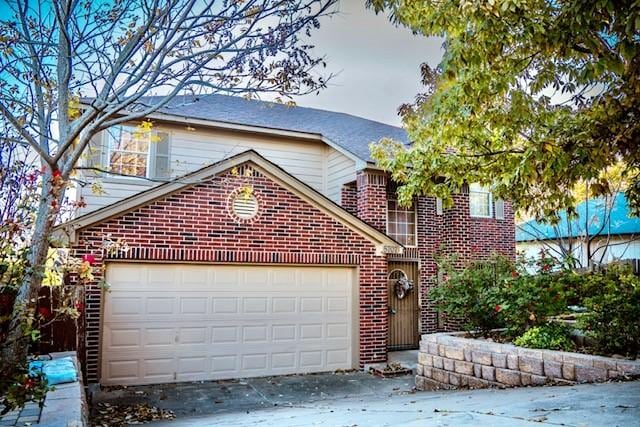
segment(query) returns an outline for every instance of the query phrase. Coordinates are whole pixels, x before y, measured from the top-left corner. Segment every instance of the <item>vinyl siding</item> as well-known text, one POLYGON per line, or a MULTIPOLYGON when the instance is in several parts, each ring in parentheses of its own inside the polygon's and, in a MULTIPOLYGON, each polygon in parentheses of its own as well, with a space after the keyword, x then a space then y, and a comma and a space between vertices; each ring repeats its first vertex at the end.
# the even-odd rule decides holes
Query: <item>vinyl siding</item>
POLYGON ((346 183, 354 181, 356 178, 356 166, 355 161, 336 150, 331 147, 327 147, 327 189, 326 194, 330 199, 339 204, 341 203, 341 194, 342 186, 346 183))
MULTIPOLYGON (((198 129, 190 131, 183 127, 158 125, 156 129, 168 132, 170 136, 170 160, 172 177, 180 176, 230 156, 252 149, 311 187, 339 203, 342 184, 355 179, 355 162, 334 149, 319 141, 302 140, 272 137, 246 133, 221 130, 198 129)), ((86 213, 145 190, 157 184, 148 181, 131 178, 105 177, 100 178, 105 194, 99 195, 91 193, 91 185, 79 186, 78 195, 83 197, 88 206, 79 213, 86 213)), ((94 178, 86 177, 87 182, 91 182, 94 178)))

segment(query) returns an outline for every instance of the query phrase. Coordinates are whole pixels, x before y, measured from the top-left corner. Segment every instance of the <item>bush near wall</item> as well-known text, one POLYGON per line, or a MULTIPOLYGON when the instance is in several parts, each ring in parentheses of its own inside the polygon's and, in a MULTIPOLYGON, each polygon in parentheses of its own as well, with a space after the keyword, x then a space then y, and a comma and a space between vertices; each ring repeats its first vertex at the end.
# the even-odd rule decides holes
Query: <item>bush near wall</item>
POLYGON ((578 326, 595 339, 597 352, 604 354, 618 354, 630 356, 634 356, 640 352, 640 277, 633 275, 630 265, 611 265, 605 271, 589 273, 584 275, 583 297, 582 301, 588 312, 580 318, 578 326))
POLYGON ((457 271, 452 267, 456 264, 448 259, 440 260, 439 266, 442 272, 439 285, 431 291, 430 297, 435 303, 439 310, 465 319, 465 328, 488 336, 491 330, 505 327, 504 338, 513 339, 520 337, 518 342, 522 345, 534 348, 569 348, 570 329, 557 327, 552 324, 554 317, 568 312, 568 305, 578 305, 588 309, 577 325, 598 343, 592 351, 602 354, 620 354, 633 357, 640 351, 640 278, 634 275, 629 266, 618 264, 609 265, 605 270, 580 273, 561 267, 551 257, 543 256, 537 261, 540 273, 529 274, 523 261, 514 262, 502 256, 494 256, 488 259, 475 261, 462 270, 457 271))

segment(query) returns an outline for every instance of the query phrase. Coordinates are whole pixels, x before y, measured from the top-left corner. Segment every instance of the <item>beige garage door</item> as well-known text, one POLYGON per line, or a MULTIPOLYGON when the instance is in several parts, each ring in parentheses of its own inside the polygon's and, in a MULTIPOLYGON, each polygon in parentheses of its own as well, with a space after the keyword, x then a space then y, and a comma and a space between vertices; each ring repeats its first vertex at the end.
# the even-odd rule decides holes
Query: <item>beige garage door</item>
POLYGON ((348 369, 357 366, 357 334, 355 318, 354 269, 346 268, 272 266, 205 266, 170 264, 123 264, 108 265, 107 278, 112 288, 105 296, 102 328, 101 379, 102 384, 145 384, 166 382, 233 378, 348 369))

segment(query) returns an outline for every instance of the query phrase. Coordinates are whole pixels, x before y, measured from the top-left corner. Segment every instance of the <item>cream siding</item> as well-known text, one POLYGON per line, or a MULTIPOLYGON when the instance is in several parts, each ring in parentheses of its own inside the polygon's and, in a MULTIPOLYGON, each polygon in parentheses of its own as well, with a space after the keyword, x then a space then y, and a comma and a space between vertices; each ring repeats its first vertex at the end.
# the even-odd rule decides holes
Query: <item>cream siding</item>
POLYGON ((356 162, 340 152, 331 147, 327 147, 327 190, 326 194, 330 199, 339 204, 341 203, 341 190, 343 185, 356 179, 356 162))
MULTIPOLYGON (((214 130, 199 128, 192 131, 180 126, 157 126, 158 130, 170 132, 170 151, 171 173, 172 177, 181 176, 227 157, 252 149, 306 184, 339 204, 342 184, 355 180, 355 162, 341 153, 320 141, 275 137, 223 130, 214 130)), ((84 214, 157 185, 150 181, 133 178, 104 177, 100 179, 105 194, 98 195, 92 192, 90 183, 94 178, 86 177, 87 185, 78 189, 78 197, 82 196, 87 205, 80 213, 84 214)))

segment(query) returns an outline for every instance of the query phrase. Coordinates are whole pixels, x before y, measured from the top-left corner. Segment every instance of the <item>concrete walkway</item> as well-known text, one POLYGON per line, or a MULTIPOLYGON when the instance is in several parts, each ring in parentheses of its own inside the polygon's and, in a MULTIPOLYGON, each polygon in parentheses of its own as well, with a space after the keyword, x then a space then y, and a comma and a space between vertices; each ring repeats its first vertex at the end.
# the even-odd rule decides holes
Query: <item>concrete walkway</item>
POLYGON ((544 425, 560 426, 640 426, 640 381, 623 383, 612 383, 563 387, 519 388, 521 389, 432 392, 422 392, 384 396, 355 397, 337 400, 326 400, 296 404, 284 407, 257 408, 253 410, 202 417, 181 418, 170 422, 155 423, 154 426, 178 427, 233 426, 257 425, 262 426, 420 426, 432 425, 445 426, 536 426, 544 425))

